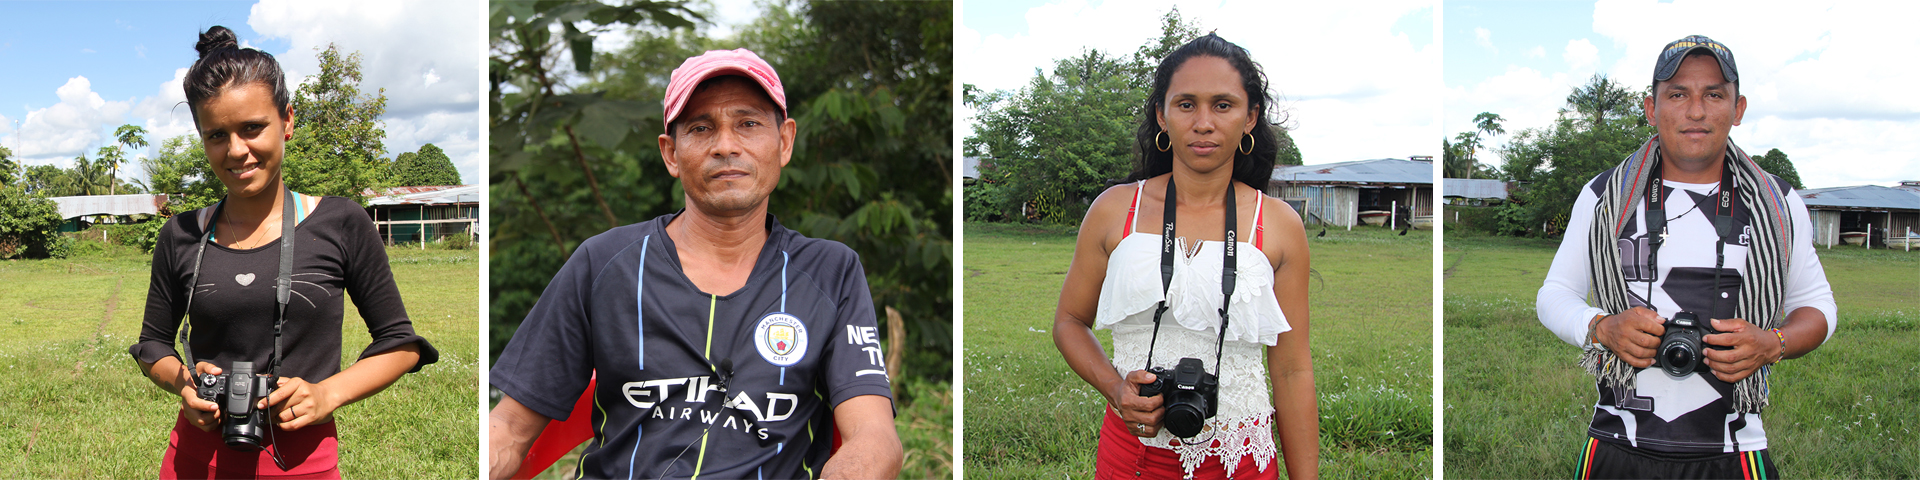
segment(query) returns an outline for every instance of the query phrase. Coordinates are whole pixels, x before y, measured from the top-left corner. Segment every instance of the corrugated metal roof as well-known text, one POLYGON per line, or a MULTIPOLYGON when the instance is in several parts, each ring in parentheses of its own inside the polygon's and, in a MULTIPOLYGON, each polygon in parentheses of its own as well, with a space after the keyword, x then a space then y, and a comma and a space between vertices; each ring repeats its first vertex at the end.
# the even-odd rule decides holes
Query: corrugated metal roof
POLYGON ((980 158, 975 156, 967 156, 963 158, 962 178, 979 178, 978 164, 980 164, 980 158))
POLYGON ((1469 179, 1447 178, 1443 180, 1443 197, 1483 198, 1504 199, 1508 197, 1508 186, 1506 182, 1500 180, 1484 179, 1469 179))
POLYGON ((1406 184, 1432 184, 1433 174, 1431 162, 1418 162, 1402 159, 1375 159, 1324 164, 1276 167, 1270 178, 1275 181, 1282 181, 1297 184, 1332 183, 1406 184))
POLYGON ((369 206, 396 205, 438 205, 462 203, 478 203, 480 199, 479 185, 460 185, 458 186, 424 186, 392 187, 377 193, 367 190, 362 193, 369 196, 368 202, 369 206))
POLYGON ((50 197, 58 206, 59 211, 63 218, 72 218, 89 215, 114 215, 157 214, 160 207, 166 203, 167 196, 163 194, 132 194, 130 195, 100 195, 57 197, 50 197))
POLYGON ((1920 210, 1920 193, 1898 188, 1870 185, 1837 187, 1804 190, 1798 192, 1810 209, 1820 209, 1818 207, 1920 210))

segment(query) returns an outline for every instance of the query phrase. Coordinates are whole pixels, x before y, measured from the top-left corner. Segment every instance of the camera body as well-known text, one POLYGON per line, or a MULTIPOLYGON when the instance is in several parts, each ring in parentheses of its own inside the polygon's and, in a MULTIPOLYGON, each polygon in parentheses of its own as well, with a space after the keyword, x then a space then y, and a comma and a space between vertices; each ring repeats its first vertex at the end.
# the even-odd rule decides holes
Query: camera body
POLYGON ((1713 328, 1710 321, 1692 312, 1682 311, 1676 313, 1663 324, 1665 329, 1655 355, 1655 363, 1669 376, 1678 378, 1693 373, 1711 373, 1710 369, 1704 360, 1705 349, 1727 350, 1731 348, 1708 344, 1702 339, 1705 335, 1721 333, 1713 328))
POLYGON ((255 374, 252 362, 236 361, 224 373, 217 375, 209 374, 197 375, 197 391, 199 398, 213 402, 218 405, 222 414, 222 436, 227 445, 237 450, 250 452, 261 450, 267 443, 264 439, 271 424, 269 409, 255 408, 256 403, 270 395, 277 385, 276 378, 269 374, 255 374))
POLYGON ((1166 394, 1163 406, 1166 410, 1162 423, 1168 432, 1180 437, 1192 437, 1200 432, 1206 420, 1214 417, 1217 411, 1218 380, 1215 374, 1206 372, 1201 360, 1194 358, 1181 358, 1173 370, 1157 367, 1147 370, 1157 378, 1152 383, 1140 385, 1139 396, 1150 397, 1166 394))

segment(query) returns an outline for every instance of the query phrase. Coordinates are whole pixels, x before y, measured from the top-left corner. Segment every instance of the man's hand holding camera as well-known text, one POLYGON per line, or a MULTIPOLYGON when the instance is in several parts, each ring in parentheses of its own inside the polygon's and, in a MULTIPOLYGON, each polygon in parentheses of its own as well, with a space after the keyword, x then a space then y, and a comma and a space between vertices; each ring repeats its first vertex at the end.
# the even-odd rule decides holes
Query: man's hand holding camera
POLYGON ((1652 310, 1644 307, 1635 307, 1618 314, 1607 316, 1597 321, 1592 328, 1591 337, 1633 367, 1646 368, 1653 366, 1657 346, 1662 342, 1660 337, 1665 331, 1664 320, 1652 310))
MULTIPOLYGON (((1783 347, 1775 335, 1744 320, 1745 319, 1712 319, 1709 331, 1699 340, 1712 348, 1705 348, 1699 353, 1716 378, 1731 383, 1744 379, 1783 356, 1783 347)), ((1645 307, 1635 307, 1624 312, 1599 318, 1593 325, 1591 334, 1594 340, 1634 367, 1646 369, 1655 365, 1655 358, 1663 342, 1667 321, 1654 311, 1645 307)))
POLYGON ((1709 344, 1732 348, 1728 350, 1709 349, 1704 354, 1716 377, 1727 382, 1736 382, 1747 377, 1784 356, 1784 346, 1772 332, 1738 318, 1732 319, 1714 319, 1711 326, 1720 333, 1705 335, 1702 339, 1709 344))
POLYGON ((1119 381, 1111 383, 1106 394, 1122 420, 1128 425, 1129 433, 1142 437, 1152 437, 1157 435, 1164 412, 1162 408, 1163 396, 1142 397, 1138 395, 1140 385, 1154 383, 1157 379, 1156 375, 1143 370, 1135 370, 1119 381))

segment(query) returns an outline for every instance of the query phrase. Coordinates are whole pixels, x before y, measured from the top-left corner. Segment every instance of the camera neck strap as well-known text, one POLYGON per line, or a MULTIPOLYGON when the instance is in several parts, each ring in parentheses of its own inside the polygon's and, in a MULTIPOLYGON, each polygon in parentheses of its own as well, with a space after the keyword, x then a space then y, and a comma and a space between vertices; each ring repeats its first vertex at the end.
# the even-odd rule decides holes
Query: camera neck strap
MULTIPOLYGON (((1236 201, 1233 184, 1228 183, 1224 207, 1225 216, 1224 227, 1225 232, 1221 287, 1224 298, 1218 311, 1221 321, 1219 327, 1216 347, 1215 374, 1219 372, 1219 364, 1223 350, 1225 332, 1228 326, 1229 317, 1228 312, 1236 280, 1237 222, 1236 201)), ((1173 277, 1175 252, 1177 197, 1173 177, 1169 174, 1165 192, 1161 261, 1160 265, 1163 289, 1163 298, 1156 307, 1153 319, 1154 328, 1149 347, 1146 368, 1153 368, 1152 357, 1163 315, 1168 309, 1167 297, 1173 277)))
MULTIPOLYGON (((272 354, 267 373, 275 376, 282 359, 281 339, 285 316, 285 310, 291 295, 291 273, 293 260, 296 217, 296 197, 290 189, 283 189, 284 200, 282 209, 279 263, 275 286, 277 307, 274 322, 274 340, 272 354)), ((188 370, 190 377, 198 377, 193 365, 196 360, 192 353, 189 333, 191 322, 191 305, 198 286, 198 279, 206 246, 211 241, 219 218, 224 209, 224 201, 216 204, 206 224, 205 233, 200 239, 196 248, 186 301, 187 314, 182 321, 179 340, 185 357, 183 362, 188 370)))
MULTIPOLYGON (((1658 253, 1668 234, 1660 161, 1656 160, 1645 189, 1645 221, 1650 248, 1647 257, 1648 292, 1645 300, 1653 309, 1651 291, 1653 282, 1658 279, 1658 253)), ((1725 265, 1725 247, 1729 238, 1737 235, 1733 214, 1740 204, 1732 166, 1723 161, 1721 178, 1710 218, 1716 230, 1714 281, 1710 288, 1716 291, 1720 288, 1721 272, 1725 265)), ((1718 293, 1711 295, 1716 312, 1719 298, 1718 293)), ((1703 206, 1694 206, 1705 214, 1709 209, 1703 206)), ((1706 312, 1709 317, 1713 315, 1712 311, 1706 312)))

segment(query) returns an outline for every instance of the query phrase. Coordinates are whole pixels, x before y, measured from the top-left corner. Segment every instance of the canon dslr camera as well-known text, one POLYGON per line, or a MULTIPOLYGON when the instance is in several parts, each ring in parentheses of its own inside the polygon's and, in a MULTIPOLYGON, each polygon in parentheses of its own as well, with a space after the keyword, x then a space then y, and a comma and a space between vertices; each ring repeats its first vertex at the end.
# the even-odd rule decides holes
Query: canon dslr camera
POLYGON ((198 397, 219 406, 222 416, 222 432, 225 443, 236 450, 251 452, 261 450, 266 444, 262 438, 271 427, 268 410, 254 407, 260 400, 268 397, 276 387, 276 378, 268 374, 255 374, 252 362, 236 361, 224 373, 217 375, 210 374, 198 375, 198 397))
POLYGON ((1215 416, 1218 384, 1217 376, 1205 371, 1201 360, 1194 358, 1181 358, 1173 370, 1157 367, 1147 370, 1157 377, 1152 383, 1140 385, 1138 394, 1142 397, 1152 397, 1167 393, 1163 405, 1166 410, 1162 423, 1169 432, 1179 437, 1193 437, 1200 432, 1206 420, 1215 416))
POLYGON ((1703 339, 1705 335, 1721 333, 1713 328, 1709 320, 1700 318, 1696 313, 1683 311, 1675 314, 1664 323, 1665 331, 1662 335, 1655 359, 1657 364, 1668 375, 1676 378, 1685 376, 1691 373, 1710 373, 1710 369, 1704 360, 1705 349, 1727 350, 1731 348, 1704 343, 1703 339))

